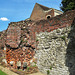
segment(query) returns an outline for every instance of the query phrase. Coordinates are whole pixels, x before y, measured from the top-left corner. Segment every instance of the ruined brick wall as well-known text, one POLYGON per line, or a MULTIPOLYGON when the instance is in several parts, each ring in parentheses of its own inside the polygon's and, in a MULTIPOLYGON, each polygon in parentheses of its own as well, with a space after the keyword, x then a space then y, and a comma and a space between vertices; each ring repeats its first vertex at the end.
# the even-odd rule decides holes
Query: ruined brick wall
POLYGON ((26 62, 28 66, 29 64, 30 66, 30 59, 31 61, 35 53, 34 51, 35 47, 34 49, 33 44, 34 41, 30 39, 32 38, 29 38, 33 35, 30 35, 30 33, 29 26, 34 22, 30 21, 29 22, 27 21, 22 21, 18 22, 11 22, 9 25, 8 30, 7 28, 7 33, 6 48, 6 59, 9 66, 11 66, 10 62, 13 62, 13 68, 17 68, 18 65, 16 64, 20 61, 22 63, 18 63, 21 64, 21 68, 23 68, 23 63, 26 62))
POLYGON ((20 65, 16 65, 18 64, 16 63, 20 61, 21 62, 21 66, 20 66, 22 70, 23 66, 23 63, 26 62, 28 67, 30 64, 30 59, 31 61, 35 53, 33 49, 30 47, 25 47, 24 45, 24 47, 16 49, 11 48, 13 49, 7 48, 6 53, 6 58, 7 62, 9 65, 10 67, 11 65, 10 61, 11 63, 13 60, 13 68, 18 68, 16 67, 20 65))
POLYGON ((2 57, 2 49, 4 46, 2 44, 2 32, 0 32, 0 57, 2 57))
POLYGON ((15 22, 11 22, 7 30, 7 34, 6 45, 6 59, 9 65, 10 65, 10 62, 13 61, 14 61, 13 67, 16 68, 17 68, 17 62, 20 61, 21 63, 21 67, 23 67, 23 63, 26 62, 27 62, 29 66, 30 62, 30 60, 32 60, 35 54, 34 48, 35 49, 37 50, 37 44, 39 43, 37 39, 36 38, 36 33, 45 32, 50 32, 59 28, 63 28, 69 26, 71 26, 72 23, 74 18, 75 18, 75 10, 71 11, 69 11, 61 15, 57 16, 53 18, 51 18, 48 20, 42 20, 35 22, 36 21, 27 20, 29 21, 24 20, 26 21, 15 22))
POLYGON ((9 45, 11 46, 9 47, 16 48, 18 47, 20 43, 21 31, 20 27, 16 25, 17 26, 11 25, 13 26, 9 26, 7 30, 7 37, 6 44, 9 45))
POLYGON ((70 26, 72 24, 74 17, 75 19, 75 13, 74 15, 75 11, 74 9, 73 11, 69 11, 61 15, 59 15, 55 17, 51 18, 48 20, 42 20, 38 21, 34 24, 30 26, 30 28, 33 35, 34 31, 36 33, 37 32, 38 33, 47 31, 48 32, 52 31, 56 29, 61 28, 68 26, 70 26))
POLYGON ((0 33, 0 57, 5 57, 5 53, 3 51, 5 46, 6 40, 6 30, 1 32, 0 33))

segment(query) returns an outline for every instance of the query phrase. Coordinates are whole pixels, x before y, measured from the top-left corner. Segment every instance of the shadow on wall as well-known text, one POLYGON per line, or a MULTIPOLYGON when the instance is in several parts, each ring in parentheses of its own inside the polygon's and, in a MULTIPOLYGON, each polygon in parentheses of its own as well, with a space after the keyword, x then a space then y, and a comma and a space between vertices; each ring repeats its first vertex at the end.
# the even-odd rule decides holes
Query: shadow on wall
POLYGON ((70 40, 68 44, 67 48, 66 52, 67 50, 66 57, 66 66, 68 67, 70 74, 68 75, 75 75, 75 17, 71 26, 71 30, 69 34, 68 33, 68 37, 70 40))

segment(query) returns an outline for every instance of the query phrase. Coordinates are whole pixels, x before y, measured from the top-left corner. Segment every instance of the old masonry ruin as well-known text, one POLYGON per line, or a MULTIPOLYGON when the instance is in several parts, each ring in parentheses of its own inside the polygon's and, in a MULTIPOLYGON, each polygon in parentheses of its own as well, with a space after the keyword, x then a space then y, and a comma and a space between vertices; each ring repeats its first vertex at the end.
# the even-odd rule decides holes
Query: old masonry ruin
POLYGON ((31 19, 29 19, 17 22, 11 22, 6 30, 2 32, 0 32, 0 57, 4 57, 6 59, 2 60, 8 65, 14 68, 18 68, 17 67, 22 69, 27 66, 24 65, 30 66, 32 62, 37 62, 38 69, 42 72, 45 73, 47 73, 48 69, 50 71, 50 75, 75 75, 75 53, 75 34, 75 10, 71 10, 57 16, 52 17, 48 19, 43 19, 35 21, 31 19))

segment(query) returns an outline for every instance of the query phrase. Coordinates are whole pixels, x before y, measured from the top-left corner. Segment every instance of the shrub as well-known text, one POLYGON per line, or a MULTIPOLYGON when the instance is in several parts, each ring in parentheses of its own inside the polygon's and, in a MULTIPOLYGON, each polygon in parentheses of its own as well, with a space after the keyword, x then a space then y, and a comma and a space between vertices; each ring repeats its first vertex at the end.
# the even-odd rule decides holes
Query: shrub
POLYGON ((27 70, 31 69, 29 68, 31 67, 27 67, 27 70))
POLYGON ((33 62, 36 64, 37 64, 37 62, 33 62))
POLYGON ((23 42, 27 43, 29 41, 26 40, 23 42))
POLYGON ((33 67, 36 67, 36 65, 33 65, 33 67))
POLYGON ((50 73, 49 69, 48 71, 47 69, 47 75, 51 74, 50 73))
POLYGON ((40 40, 36 39, 36 43, 37 42, 40 40))
POLYGON ((62 38, 61 39, 65 40, 65 35, 60 37, 62 38))
POLYGON ((23 39, 21 39, 21 44, 23 41, 23 39))
POLYGON ((50 66, 50 70, 52 70, 52 66, 50 66))

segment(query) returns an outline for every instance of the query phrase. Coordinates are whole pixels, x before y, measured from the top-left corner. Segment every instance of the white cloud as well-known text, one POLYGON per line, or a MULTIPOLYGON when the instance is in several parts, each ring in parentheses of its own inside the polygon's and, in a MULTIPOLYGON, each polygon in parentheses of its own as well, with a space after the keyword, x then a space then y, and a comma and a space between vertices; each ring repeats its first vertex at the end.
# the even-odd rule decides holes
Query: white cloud
POLYGON ((5 17, 1 17, 0 20, 3 21, 9 21, 9 19, 5 17))

